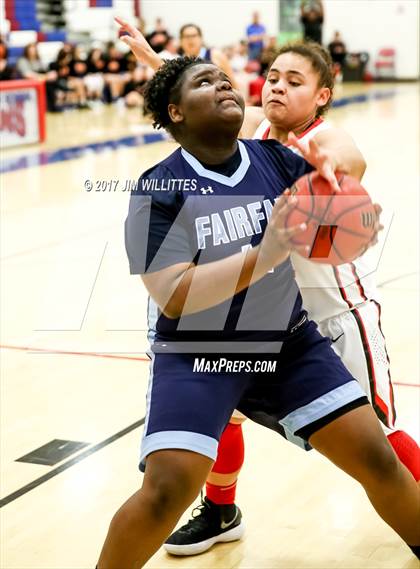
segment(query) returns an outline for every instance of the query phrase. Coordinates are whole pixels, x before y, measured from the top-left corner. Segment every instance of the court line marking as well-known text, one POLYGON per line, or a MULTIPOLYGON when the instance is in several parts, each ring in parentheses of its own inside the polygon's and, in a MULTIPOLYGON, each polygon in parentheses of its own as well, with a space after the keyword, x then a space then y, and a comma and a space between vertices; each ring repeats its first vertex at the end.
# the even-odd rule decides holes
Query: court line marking
MULTIPOLYGON (((0 345, 0 349, 7 349, 11 350, 24 351, 35 354, 38 353, 56 355, 69 355, 93 357, 104 358, 108 358, 120 360, 125 360, 146 362, 150 362, 149 357, 141 358, 143 357, 121 355, 121 352, 114 353, 96 352, 90 352, 72 351, 41 348, 25 346, 8 345, 0 345)), ((420 388, 420 384, 405 382, 392 381, 393 385, 408 387, 413 387, 420 388)))
POLYGON ((420 384, 413 383, 407 382, 400 382, 392 381, 392 385, 394 385, 406 387, 415 387, 420 388, 420 384))
POLYGON ((406 273, 402 275, 391 278, 381 282, 382 283, 378 283, 378 288, 383 287, 390 283, 395 282, 401 279, 407 278, 413 276, 418 275, 418 271, 413 271, 415 272, 406 273))
MULTIPOLYGON (((110 139, 98 142, 94 142, 70 147, 64 147, 49 151, 42 151, 37 153, 12 157, 3 159, 0 165, 0 173, 6 173, 34 167, 44 166, 50 164, 80 158, 91 152, 100 153, 106 150, 113 151, 126 147, 134 147, 141 146, 170 139, 166 132, 157 132, 153 130, 151 132, 133 136, 126 136, 116 139, 110 139)), ((372 100, 379 100, 393 97, 398 94, 396 89, 389 90, 384 89, 342 97, 332 102, 332 108, 336 108, 353 104, 363 103, 372 100)))
MULTIPOLYGON (((136 356, 128 356, 120 355, 125 352, 119 352, 111 354, 107 352, 76 352, 68 350, 56 350, 45 348, 38 348, 27 346, 13 346, 9 344, 1 344, 0 349, 5 350, 17 350, 23 352, 27 352, 30 354, 48 354, 62 356, 84 356, 96 358, 109 358, 117 360, 127 360, 141 362, 150 362, 149 358, 143 358, 136 356)), ((402 387, 420 387, 420 383, 412 383, 401 381, 393 381, 392 384, 402 387)))
POLYGON ((70 235, 62 239, 48 242, 32 248, 20 251, 6 255, 0 258, 1 261, 6 261, 24 255, 35 253, 52 247, 56 247, 62 245, 71 241, 72 243, 81 239, 88 237, 91 239, 93 235, 96 235, 110 229, 114 229, 116 226, 115 222, 112 224, 108 224, 105 226, 101 226, 92 231, 92 229, 75 235, 70 235))
MULTIPOLYGON (((160 137, 159 133, 152 133, 158 135, 156 138, 146 136, 134 137, 124 137, 120 139, 69 148, 64 148, 35 155, 16 157, 13 161, 13 168, 0 168, 1 173, 37 166, 74 159, 83 156, 87 149, 99 152, 110 148, 114 150, 120 147, 144 145, 166 139, 166 137, 160 137)), ((31 482, 0 500, 0 509, 64 471, 134 430, 144 424, 145 416, 143 418, 101 442, 93 446, 56 468, 31 482)), ((6 345, 0 345, 0 349, 6 349, 48 354, 96 357, 124 360, 150 362, 149 358, 138 357, 96 352, 82 352, 30 347, 6 345)), ((381 99, 395 96, 396 90, 390 91, 381 91, 341 98, 333 102, 332 106, 336 107, 365 102, 371 99, 381 99)), ((387 280, 377 286, 380 287, 400 279, 417 274, 414 272, 387 280)), ((393 384, 406 387, 420 387, 420 384, 393 381, 393 384)))
POLYGON ((69 460, 40 477, 29 483, 0 500, 0 509, 22 496, 38 487, 69 468, 85 459, 134 430, 143 425, 145 421, 145 416, 143 418, 135 422, 113 435, 84 451, 72 459, 69 460))
MULTIPOLYGON (((55 355, 66 355, 83 356, 114 359, 136 361, 151 362, 148 357, 142 357, 121 355, 121 352, 113 353, 105 352, 71 351, 25 346, 8 345, 4 344, 0 345, 0 349, 5 349, 21 351, 25 351, 29 353, 41 353, 55 355)), ((134 352, 125 352, 129 354, 134 352)))
MULTIPOLYGON (((49 472, 8 495, 4 498, 0 500, 0 508, 3 507, 43 484, 64 471, 129 433, 144 424, 145 417, 139 420, 99 443, 93 446, 49 472)), ((121 360, 130 360, 135 361, 150 362, 150 358, 133 357, 95 352, 84 352, 57 350, 49 350, 45 348, 39 348, 23 346, 0 345, 0 349, 8 349, 12 350, 25 351, 29 353, 38 353, 62 355, 72 355, 105 358, 109 358, 121 360)), ((420 388, 420 384, 393 381, 393 385, 408 387, 415 387, 420 388)))
POLYGON ((116 139, 110 139, 99 142, 88 143, 83 145, 78 145, 71 147, 64 147, 49 151, 43 151, 27 155, 22 155, 3 159, 0 165, 0 173, 5 173, 18 171, 24 169, 33 168, 80 158, 84 157, 93 152, 97 154, 101 153, 107 150, 112 151, 118 150, 122 148, 143 146, 149 144, 168 140, 168 133, 153 132, 132 136, 126 136, 116 139))
MULTIPOLYGON (((81 331, 84 323, 89 306, 93 293, 99 274, 108 245, 108 240, 104 247, 104 248, 99 264, 94 281, 92 285, 89 297, 87 302, 82 320, 79 328, 65 330, 67 331, 81 331)), ((58 330, 52 329, 35 329, 34 332, 53 332, 58 330)))

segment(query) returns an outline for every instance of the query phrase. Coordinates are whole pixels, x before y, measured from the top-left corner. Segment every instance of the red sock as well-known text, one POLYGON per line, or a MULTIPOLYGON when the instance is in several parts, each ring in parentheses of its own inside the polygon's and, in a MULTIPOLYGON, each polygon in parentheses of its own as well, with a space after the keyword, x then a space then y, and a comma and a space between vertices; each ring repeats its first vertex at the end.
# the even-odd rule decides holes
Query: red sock
MULTIPOLYGON (((217 459, 212 469, 212 473, 227 474, 239 471, 243 465, 244 459, 244 442, 241 424, 236 424, 228 423, 221 437, 219 442, 217 459)), ((232 504, 235 502, 237 480, 229 486, 219 486, 206 482, 206 496, 217 505, 232 504)))
POLYGON ((414 439, 412 439, 405 431, 395 431, 387 437, 395 452, 398 456, 400 460, 410 471, 413 475, 416 481, 420 481, 420 448, 414 439))

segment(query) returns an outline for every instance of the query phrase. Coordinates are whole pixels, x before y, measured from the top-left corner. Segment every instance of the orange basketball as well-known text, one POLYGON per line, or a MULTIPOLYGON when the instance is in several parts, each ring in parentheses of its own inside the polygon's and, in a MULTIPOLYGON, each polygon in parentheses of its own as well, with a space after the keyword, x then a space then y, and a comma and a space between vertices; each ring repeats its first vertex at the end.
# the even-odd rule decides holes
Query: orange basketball
POLYGON ((307 230, 294 239, 294 244, 308 245, 310 249, 307 253, 298 251, 305 257, 315 262, 336 265, 351 262, 361 254, 374 235, 374 231, 377 215, 370 197, 359 181, 352 177, 341 173, 336 173, 341 193, 334 192, 329 183, 316 172, 312 172, 297 180, 290 190, 298 199, 297 205, 288 215, 286 221, 286 227, 307 223, 307 230))

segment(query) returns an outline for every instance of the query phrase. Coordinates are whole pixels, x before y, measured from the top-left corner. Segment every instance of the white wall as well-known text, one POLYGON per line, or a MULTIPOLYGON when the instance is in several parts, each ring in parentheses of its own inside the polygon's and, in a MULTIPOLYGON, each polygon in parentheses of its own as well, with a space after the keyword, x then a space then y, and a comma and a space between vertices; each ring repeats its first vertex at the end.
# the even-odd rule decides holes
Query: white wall
MULTIPOLYGON (((89 32, 92 40, 98 40, 104 42, 117 39, 117 31, 118 27, 114 21, 114 15, 119 15, 134 21, 134 6, 132 0, 113 0, 113 8, 89 8, 89 0, 66 0, 65 4, 66 8, 66 18, 69 31, 78 32, 89 32)), ((123 48, 125 44, 120 43, 119 47, 123 48)))
MULTIPOLYGON (((325 12, 324 35, 324 43, 328 43, 335 29, 341 31, 350 51, 368 51, 373 65, 378 50, 382 47, 391 46, 397 49, 397 78, 419 78, 419 0, 324 0, 325 12)), ((266 25, 270 35, 277 35, 279 23, 279 0, 141 0, 142 15, 146 22, 149 30, 152 29, 156 17, 162 17, 172 34, 176 35, 181 25, 188 22, 194 22, 202 27, 206 44, 213 46, 221 46, 233 43, 244 37, 245 29, 250 20, 252 12, 257 9, 260 13, 262 22, 266 25)))
MULTIPOLYGON (((419 78, 419 0, 324 0, 325 12, 324 35, 324 43, 328 43, 336 29, 341 32, 349 50, 354 52, 367 51, 370 56, 370 67, 374 62, 378 49, 389 46, 397 49, 397 78, 419 78)), ((219 47, 235 43, 245 36, 245 30, 251 19, 252 11, 258 10, 269 34, 277 35, 279 27, 279 0, 141 0, 142 16, 146 22, 148 31, 152 30, 156 17, 162 17, 171 34, 177 36, 180 26, 191 21, 202 27, 205 41, 210 46, 219 47)), ((108 39, 115 37, 115 27, 112 19, 114 14, 118 14, 133 18, 133 2, 129 0, 114 0, 113 9, 99 8, 88 8, 88 0, 65 0, 68 10, 67 14, 71 28, 86 31, 91 30, 93 38, 108 39)))
POLYGON ((256 10, 260 13, 262 22, 266 27, 269 34, 274 35, 278 34, 279 20, 279 0, 141 0, 141 7, 142 16, 146 21, 148 29, 152 29, 156 18, 162 17, 171 34, 178 37, 179 28, 186 23, 195 23, 201 27, 206 44, 213 47, 220 47, 235 43, 246 36, 246 28, 251 22, 252 13, 256 10))
POLYGON ((334 30, 340 30, 349 51, 357 52, 367 51, 371 57, 370 65, 374 62, 378 49, 385 47, 394 47, 397 52, 397 64, 396 74, 398 78, 419 78, 419 0, 324 0, 325 16, 323 35, 323 42, 328 43, 332 37, 334 30))

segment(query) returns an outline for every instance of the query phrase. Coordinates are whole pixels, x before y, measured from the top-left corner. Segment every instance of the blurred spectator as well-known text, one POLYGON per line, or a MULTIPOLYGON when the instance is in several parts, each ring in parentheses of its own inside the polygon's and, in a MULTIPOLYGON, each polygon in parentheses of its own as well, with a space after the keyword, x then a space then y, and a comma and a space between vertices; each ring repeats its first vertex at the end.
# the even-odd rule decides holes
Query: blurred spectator
POLYGON ((235 78, 235 86, 241 93, 245 100, 247 100, 249 96, 249 82, 255 78, 255 73, 250 73, 247 67, 249 62, 248 57, 248 45, 246 40, 241 40, 240 42, 223 50, 228 60, 235 78))
POLYGON ((222 51, 229 61, 230 63, 234 54, 234 47, 233 45, 230 45, 222 47, 222 51))
POLYGON ((88 73, 94 74, 99 73, 104 73, 106 66, 106 60, 102 50, 96 47, 91 50, 88 55, 87 59, 88 73))
POLYGON ((29 43, 24 49, 23 56, 18 59, 16 66, 18 74, 25 79, 33 79, 45 82, 47 103, 47 107, 50 112, 54 112, 60 110, 57 106, 57 100, 62 90, 59 83, 57 71, 53 70, 47 71, 44 67, 39 56, 36 43, 29 43))
POLYGON ((249 84, 249 93, 248 104, 254 106, 262 106, 262 92, 265 81, 265 69, 261 64, 257 64, 257 62, 252 62, 258 65, 258 74, 249 84))
POLYGON ((86 60, 79 46, 73 46, 70 53, 71 57, 70 68, 70 76, 73 77, 83 78, 87 75, 88 71, 88 65, 86 60))
POLYGON ((263 49, 260 60, 262 67, 262 72, 265 72, 274 60, 277 54, 278 48, 277 38, 275 36, 271 36, 268 40, 267 44, 263 49))
POLYGON ((136 27, 137 27, 144 37, 146 37, 146 22, 142 17, 138 17, 137 19, 137 23, 136 27))
POLYGON ((125 68, 127 72, 131 72, 134 71, 138 64, 137 60, 135 56, 131 50, 127 52, 126 52, 124 56, 125 62, 125 68))
POLYGON ((126 69, 125 65, 126 65, 124 56, 120 50, 115 46, 114 42, 108 42, 106 46, 105 58, 106 64, 105 69, 105 73, 123 73, 126 69))
POLYGON ((347 52, 345 43, 341 37, 340 32, 336 31, 334 35, 333 39, 328 46, 329 51, 334 64, 338 64, 341 69, 344 62, 347 52))
POLYGON ((15 71, 13 67, 8 63, 8 50, 6 45, 3 40, 0 39, 0 81, 10 80, 15 77, 15 71))
POLYGON ((64 49, 60 49, 57 55, 56 59, 49 64, 49 70, 57 74, 58 79, 56 80, 65 88, 62 90, 68 90, 67 79, 70 74, 71 56, 69 52, 65 51, 64 49), (59 79, 63 79, 60 81, 59 79))
POLYGON ((64 42, 62 47, 61 50, 62 51, 66 53, 72 54, 74 47, 70 42, 64 42))
POLYGON ((143 107, 143 90, 148 78, 147 75, 147 71, 145 66, 137 66, 130 74, 129 81, 125 84, 123 93, 125 104, 129 107, 143 107))
POLYGON ((149 43, 156 53, 159 53, 165 49, 165 45, 169 37, 169 35, 165 27, 161 18, 157 18, 155 24, 155 29, 149 34, 146 37, 147 42, 149 43))
POLYGON ((67 99, 67 93, 71 92, 71 88, 68 84, 68 79, 70 72, 70 65, 71 57, 69 53, 62 49, 61 49, 58 54, 55 61, 51 62, 49 66, 49 71, 57 75, 56 84, 57 88, 55 92, 55 98, 54 102, 55 106, 55 111, 62 110, 67 102, 72 101, 67 99))
POLYGON ((243 72, 248 62, 248 48, 246 40, 241 40, 237 45, 233 47, 233 54, 230 60, 230 65, 235 73, 243 72))
POLYGON ((129 80, 129 76, 126 72, 127 70, 127 65, 122 53, 118 50, 113 42, 108 42, 105 57, 106 64, 105 67, 105 83, 107 88, 105 92, 108 100, 110 102, 116 101, 123 93, 125 83, 129 80))
POLYGON ((102 98, 105 82, 104 75, 103 75, 106 66, 106 62, 101 49, 97 48, 93 48, 88 55, 86 62, 87 64, 87 74, 84 79, 87 91, 87 95, 89 99, 97 100, 101 100, 102 98))
POLYGON ((322 32, 324 13, 322 0, 301 0, 301 22, 303 26, 303 31, 304 39, 308 41, 313 41, 322 44, 322 32))
POLYGON ((68 82, 71 89, 73 89, 77 97, 77 101, 76 101, 80 108, 88 108, 87 103, 87 90, 85 80, 88 70, 87 62, 79 46, 72 46, 72 49, 70 53, 70 72, 68 82))
POLYGON ((264 25, 260 23, 260 17, 258 12, 254 12, 253 17, 252 24, 249 25, 246 30, 246 34, 248 39, 248 55, 250 60, 259 60, 264 44, 266 29, 264 25))
POLYGON ((57 85, 56 102, 62 105, 69 104, 76 104, 79 108, 83 109, 87 108, 86 91, 85 85, 82 77, 71 76, 72 62, 72 52, 69 52, 65 49, 61 49, 58 54, 56 60, 50 64, 49 69, 57 74, 57 85))
POLYGON ((18 59, 17 64, 17 70, 20 75, 24 78, 30 78, 34 79, 45 80, 45 69, 40 59, 37 48, 36 43, 32 43, 27 45, 24 49, 23 55, 18 59))
POLYGON ((227 58, 222 52, 216 49, 205 47, 200 27, 194 24, 186 24, 180 28, 180 54, 192 57, 199 57, 205 61, 211 62, 222 69, 235 85, 234 74, 227 58))
POLYGON ((166 43, 164 44, 164 48, 159 54, 162 59, 170 60, 175 58, 178 57, 178 49, 175 40, 172 36, 168 36, 166 43))

